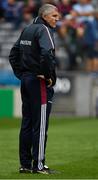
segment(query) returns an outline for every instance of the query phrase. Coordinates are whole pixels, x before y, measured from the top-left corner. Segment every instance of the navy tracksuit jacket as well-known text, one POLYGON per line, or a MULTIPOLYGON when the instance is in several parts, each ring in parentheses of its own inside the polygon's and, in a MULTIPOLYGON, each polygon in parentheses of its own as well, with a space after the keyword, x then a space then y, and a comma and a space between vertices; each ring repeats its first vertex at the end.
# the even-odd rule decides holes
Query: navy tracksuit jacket
POLYGON ((21 81, 21 86, 22 108, 22 121, 20 133, 19 144, 19 148, 20 162, 21 166, 28 168, 32 167, 32 158, 33 160, 33 168, 43 169, 44 164, 45 160, 45 153, 47 137, 47 133, 49 121, 49 116, 51 109, 52 98, 54 92, 53 87, 47 88, 48 83, 47 79, 51 78, 54 86, 56 81, 55 66, 55 49, 54 45, 52 28, 41 18, 37 17, 32 24, 25 28, 21 34, 18 40, 12 48, 9 56, 9 60, 15 74, 21 81), (39 79, 36 75, 44 75, 46 79, 39 79))

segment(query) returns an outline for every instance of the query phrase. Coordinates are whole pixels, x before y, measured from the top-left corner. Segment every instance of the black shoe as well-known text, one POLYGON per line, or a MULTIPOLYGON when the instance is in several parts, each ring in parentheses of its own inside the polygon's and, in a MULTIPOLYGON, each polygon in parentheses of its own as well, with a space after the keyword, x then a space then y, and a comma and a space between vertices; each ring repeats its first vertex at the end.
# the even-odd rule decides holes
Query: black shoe
POLYGON ((51 174, 49 170, 47 168, 47 171, 44 167, 42 170, 37 169, 33 169, 33 173, 43 174, 47 174, 45 175, 51 174))
POLYGON ((20 167, 19 170, 20 173, 32 173, 33 172, 32 168, 30 168, 20 167))
POLYGON ((48 172, 48 174, 56 174, 58 172, 56 171, 51 169, 46 165, 44 165, 44 170, 48 172))

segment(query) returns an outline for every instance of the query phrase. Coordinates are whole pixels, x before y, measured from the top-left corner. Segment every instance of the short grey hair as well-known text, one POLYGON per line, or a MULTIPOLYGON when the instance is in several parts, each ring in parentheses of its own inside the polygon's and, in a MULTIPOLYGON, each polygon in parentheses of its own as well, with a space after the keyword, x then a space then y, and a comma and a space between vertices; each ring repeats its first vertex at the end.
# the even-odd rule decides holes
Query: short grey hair
POLYGON ((51 4, 45 4, 41 6, 39 10, 38 14, 41 18, 43 15, 47 15, 50 14, 53 10, 57 10, 58 11, 57 7, 51 4))

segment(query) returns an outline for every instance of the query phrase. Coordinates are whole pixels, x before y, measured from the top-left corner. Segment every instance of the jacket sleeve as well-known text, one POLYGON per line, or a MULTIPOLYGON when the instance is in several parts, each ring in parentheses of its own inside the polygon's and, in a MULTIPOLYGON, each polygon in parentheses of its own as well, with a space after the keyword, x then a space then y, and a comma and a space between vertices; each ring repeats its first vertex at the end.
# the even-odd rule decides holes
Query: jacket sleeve
POLYGON ((21 78, 22 73, 20 59, 20 37, 16 42, 12 48, 10 52, 9 59, 9 61, 14 72, 15 76, 19 79, 21 78))
POLYGON ((52 39, 51 35, 47 27, 43 25, 43 26, 40 30, 38 39, 40 48, 41 50, 41 58, 40 62, 41 72, 43 72, 43 73, 46 78, 47 79, 51 78, 52 72, 54 71, 55 67, 55 50, 54 43, 52 39))

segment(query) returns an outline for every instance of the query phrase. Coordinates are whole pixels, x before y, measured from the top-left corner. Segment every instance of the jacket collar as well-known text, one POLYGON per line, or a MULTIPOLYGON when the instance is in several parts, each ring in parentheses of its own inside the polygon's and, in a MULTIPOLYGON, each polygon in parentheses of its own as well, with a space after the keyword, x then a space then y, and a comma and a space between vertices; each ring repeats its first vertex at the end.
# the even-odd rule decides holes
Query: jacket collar
POLYGON ((51 27, 43 18, 38 16, 38 17, 35 18, 33 22, 35 24, 43 24, 50 28, 51 30, 55 29, 51 27))

